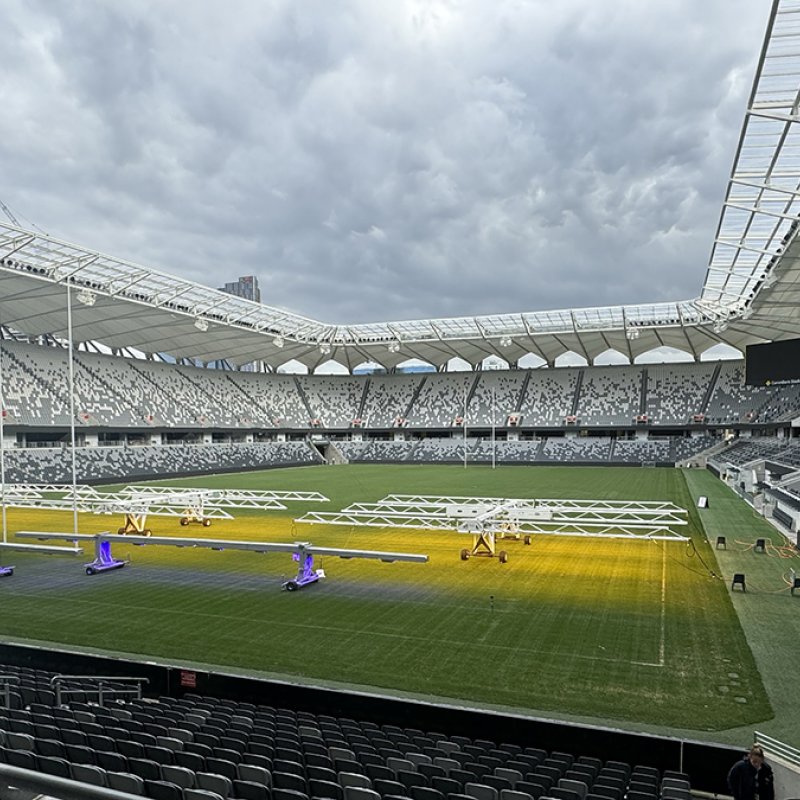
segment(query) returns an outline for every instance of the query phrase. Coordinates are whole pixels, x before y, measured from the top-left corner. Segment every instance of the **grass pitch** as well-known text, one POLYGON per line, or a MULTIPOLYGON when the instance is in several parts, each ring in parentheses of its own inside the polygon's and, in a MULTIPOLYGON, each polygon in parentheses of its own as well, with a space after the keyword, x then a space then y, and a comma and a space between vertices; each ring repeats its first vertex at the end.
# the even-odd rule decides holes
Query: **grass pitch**
MULTIPOLYGON (((672 469, 531 467, 357 466, 280 470, 173 481, 173 485, 320 490, 333 502, 312 507, 334 511, 353 501, 375 501, 390 492, 440 494, 669 500, 688 509, 691 544, 540 536, 529 547, 509 542, 509 564, 490 559, 459 560, 459 550, 469 540, 454 533, 295 525, 290 520, 312 506, 293 506, 291 512, 245 513, 207 529, 179 527, 175 518, 150 518, 154 534, 275 541, 307 540, 325 546, 427 553, 431 562, 422 565, 324 558, 327 580, 298 593, 279 592, 280 581, 294 572, 290 556, 149 547, 116 550, 133 564, 115 573, 88 578, 75 560, 16 554, 17 575, 0 583, 3 600, 0 632, 6 635, 249 670, 532 710, 699 730, 719 730, 769 719, 773 712, 723 579, 711 576, 720 570, 704 535, 682 471, 672 469)), ((70 530, 71 514, 11 509, 8 529, 70 530)), ((81 533, 118 527, 118 519, 81 515, 81 533)))

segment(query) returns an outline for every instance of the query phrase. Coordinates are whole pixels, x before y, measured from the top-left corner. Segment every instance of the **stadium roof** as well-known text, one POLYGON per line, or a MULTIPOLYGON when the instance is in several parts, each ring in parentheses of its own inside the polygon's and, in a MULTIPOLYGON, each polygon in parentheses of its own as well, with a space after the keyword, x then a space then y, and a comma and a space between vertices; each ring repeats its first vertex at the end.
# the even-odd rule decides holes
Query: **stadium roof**
POLYGON ((29 335, 48 334, 67 337, 67 287, 71 287, 74 340, 100 342, 111 348, 129 348, 210 362, 224 359, 237 365, 259 360, 276 367, 294 358, 312 370, 331 359, 351 369, 368 360, 391 368, 413 357, 440 366, 457 356, 474 365, 493 354, 512 364, 531 352, 551 364, 569 350, 591 361, 610 348, 632 359, 659 346, 674 347, 697 358, 710 347, 723 342, 741 350, 748 344, 800 336, 800 244, 796 241, 800 182, 800 0, 774 0, 701 295, 693 300, 648 304, 346 325, 330 324, 261 304, 12 225, 0 223, 0 323, 29 335))

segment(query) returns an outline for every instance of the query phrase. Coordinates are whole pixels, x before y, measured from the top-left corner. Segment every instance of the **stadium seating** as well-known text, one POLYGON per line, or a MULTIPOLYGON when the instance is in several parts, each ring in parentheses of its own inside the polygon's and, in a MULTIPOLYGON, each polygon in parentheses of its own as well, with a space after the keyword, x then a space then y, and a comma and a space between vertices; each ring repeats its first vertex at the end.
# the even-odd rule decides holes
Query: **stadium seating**
MULTIPOLYGON (((0 762, 161 800, 210 800, 215 797, 247 800, 308 800, 319 797, 334 800, 379 800, 396 797, 412 800, 525 800, 547 796, 556 800, 614 799, 689 800, 689 776, 616 760, 604 762, 591 756, 424 730, 324 714, 191 694, 113 702, 104 706, 89 703, 78 695, 61 707, 41 687, 49 686, 51 674, 29 668, 3 667, 4 674, 15 676, 27 693, 15 692, 13 708, 0 708, 0 762)), ((92 682, 75 680, 70 686, 89 689, 92 682)))
POLYGON ((642 369, 612 366, 585 370, 580 389, 576 414, 583 424, 591 426, 611 426, 630 425, 632 420, 640 413, 640 404, 642 392, 642 369))
MULTIPOLYGON (((269 442, 261 443, 122 447, 88 447, 76 449, 77 481, 84 482, 119 479, 126 480, 136 476, 152 477, 191 473, 202 473, 319 463, 321 459, 306 442, 269 442)), ((8 482, 65 483, 71 482, 71 449, 52 448, 14 448, 5 452, 5 473, 8 482)))
POLYGON ((611 452, 611 439, 607 437, 580 437, 564 438, 554 437, 546 440, 542 452, 542 461, 571 462, 579 463, 584 462, 608 462, 611 452))
POLYGON ((560 427, 564 425, 565 418, 572 415, 576 391, 580 370, 572 368, 554 370, 531 370, 526 392, 520 403, 520 412, 526 426, 537 427, 560 427))
MULTIPOLYGON (((748 387, 743 384, 743 361, 672 364, 399 375, 288 375, 216 370, 79 351, 75 356, 75 417, 79 426, 124 429, 289 429, 303 431, 318 427, 343 430, 354 426, 372 430, 389 428, 444 429, 459 427, 464 416, 469 428, 496 426, 504 427, 513 413, 525 428, 563 428, 567 422, 585 427, 628 427, 640 416, 650 426, 684 426, 701 422, 714 425, 780 422, 800 413, 800 384, 748 387)), ((65 426, 70 423, 67 350, 17 341, 2 342, 6 421, 13 425, 40 427, 65 426)))
POLYGON ((408 427, 439 428, 448 428, 454 426, 456 419, 465 416, 466 403, 471 388, 476 379, 475 373, 457 373, 429 374, 422 383, 413 404, 406 415, 408 427))
POLYGON ((669 425, 684 425, 690 423, 694 415, 705 413, 705 399, 710 389, 716 364, 706 362, 695 364, 668 364, 650 365, 647 369, 647 400, 645 409, 648 419, 658 420, 658 424, 669 425))

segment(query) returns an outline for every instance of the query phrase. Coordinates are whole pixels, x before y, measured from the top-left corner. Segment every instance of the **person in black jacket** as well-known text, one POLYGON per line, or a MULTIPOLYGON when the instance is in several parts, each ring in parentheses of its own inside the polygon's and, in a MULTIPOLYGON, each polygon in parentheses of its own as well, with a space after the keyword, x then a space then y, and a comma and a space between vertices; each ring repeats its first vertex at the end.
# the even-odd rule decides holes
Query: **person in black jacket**
POLYGON ((728 784, 734 800, 774 800, 774 777, 770 765, 765 762, 763 749, 757 745, 752 747, 747 755, 733 766, 728 775, 728 784))

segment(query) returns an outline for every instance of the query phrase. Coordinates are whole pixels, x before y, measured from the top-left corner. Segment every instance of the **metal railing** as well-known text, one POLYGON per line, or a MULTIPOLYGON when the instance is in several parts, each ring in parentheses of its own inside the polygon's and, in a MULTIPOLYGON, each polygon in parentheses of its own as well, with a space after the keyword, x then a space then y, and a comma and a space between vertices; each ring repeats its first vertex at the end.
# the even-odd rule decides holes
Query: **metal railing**
POLYGON ((773 755, 794 766, 800 769, 800 750, 771 737, 758 731, 754 731, 754 744, 761 746, 769 755, 773 755))
POLYGON ((11 687, 20 685, 20 680, 18 676, 13 674, 0 674, 0 694, 4 699, 5 707, 11 709, 11 687))
POLYGON ((0 763, 0 792, 5 799, 16 796, 10 789, 15 789, 27 795, 43 795, 61 800, 141 800, 141 797, 111 789, 92 785, 11 766, 0 763))
POLYGON ((78 675, 57 674, 51 679, 50 684, 56 694, 56 704, 60 705, 67 700, 70 695, 96 694, 98 704, 103 707, 104 699, 109 698, 117 699, 131 697, 142 699, 142 685, 149 683, 148 679, 143 677, 78 675), (96 686, 82 686, 78 687, 64 685, 71 684, 77 681, 96 683, 96 686), (126 687, 119 687, 120 683, 134 684, 134 686, 126 687))

